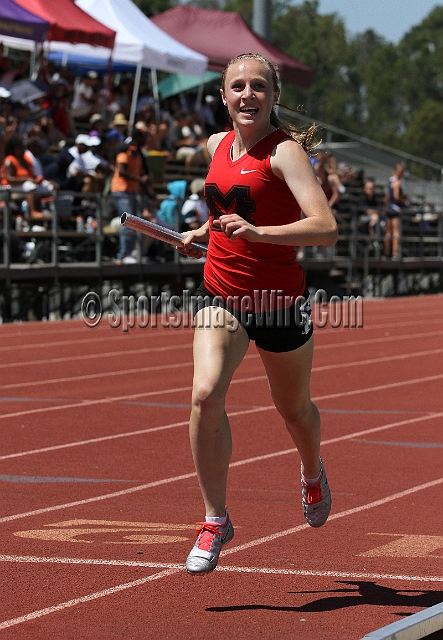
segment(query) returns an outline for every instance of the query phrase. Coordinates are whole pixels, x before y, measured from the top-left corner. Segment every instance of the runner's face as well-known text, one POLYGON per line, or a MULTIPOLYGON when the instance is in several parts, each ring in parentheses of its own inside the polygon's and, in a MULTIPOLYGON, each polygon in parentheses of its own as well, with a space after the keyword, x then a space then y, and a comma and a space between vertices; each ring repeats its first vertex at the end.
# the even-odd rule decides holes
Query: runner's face
POLYGON ((230 116, 235 124, 245 126, 264 123, 268 123, 272 107, 278 101, 279 91, 275 91, 271 71, 266 65, 259 61, 253 60, 242 60, 228 67, 225 79, 225 86, 221 93, 224 102, 228 108, 230 116))

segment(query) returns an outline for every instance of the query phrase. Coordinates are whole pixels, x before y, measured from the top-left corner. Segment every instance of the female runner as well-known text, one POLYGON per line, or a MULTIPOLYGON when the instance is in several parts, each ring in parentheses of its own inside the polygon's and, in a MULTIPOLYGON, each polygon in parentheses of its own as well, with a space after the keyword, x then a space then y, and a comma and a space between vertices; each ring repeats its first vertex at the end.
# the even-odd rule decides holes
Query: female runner
MULTIPOLYGON (((233 375, 247 352, 250 340, 254 340, 265 369, 273 401, 301 457, 302 503, 305 517, 311 526, 318 527, 326 523, 331 507, 331 497, 320 453, 320 416, 310 397, 310 379, 313 351, 312 327, 308 292, 302 267, 296 260, 294 247, 333 244, 337 239, 336 222, 322 189, 314 174, 307 151, 311 150, 315 126, 303 133, 280 120, 273 111, 280 94, 276 66, 259 54, 243 54, 230 61, 223 73, 221 95, 233 124, 233 131, 213 134, 207 144, 212 159, 205 185, 205 196, 210 212, 210 219, 199 229, 187 232, 187 246, 192 240, 209 243, 204 278, 195 307, 194 374, 190 428, 190 443, 205 507, 205 521, 199 524, 196 541, 186 561, 187 572, 194 574, 207 574, 216 568, 221 548, 233 538, 234 530, 226 508, 227 479, 232 446, 230 427, 225 408, 225 399, 233 375)), ((198 259, 202 254, 188 246, 180 251, 198 259)))

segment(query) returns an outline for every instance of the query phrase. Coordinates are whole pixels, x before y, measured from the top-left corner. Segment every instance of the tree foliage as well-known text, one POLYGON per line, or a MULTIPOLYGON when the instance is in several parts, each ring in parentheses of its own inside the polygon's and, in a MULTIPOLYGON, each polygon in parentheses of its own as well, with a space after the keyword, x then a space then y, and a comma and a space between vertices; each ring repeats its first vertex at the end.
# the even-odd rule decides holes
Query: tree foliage
POLYGON ((146 16, 151 17, 172 8, 176 3, 170 0, 133 0, 136 5, 141 9, 146 16))
MULTIPOLYGON (((353 36, 346 31, 345 22, 336 14, 319 14, 319 0, 305 0, 298 2, 287 0, 273 0, 272 43, 286 54, 314 68, 314 82, 310 90, 286 84, 283 88, 281 102, 293 108, 303 106, 308 115, 318 120, 402 149, 408 152, 443 164, 443 6, 436 6, 421 23, 414 26, 397 45, 387 41, 371 29, 353 36)), ((189 0, 195 6, 239 12, 248 24, 252 24, 253 0, 189 0)), ((177 0, 135 0, 148 17, 176 5, 177 0)))

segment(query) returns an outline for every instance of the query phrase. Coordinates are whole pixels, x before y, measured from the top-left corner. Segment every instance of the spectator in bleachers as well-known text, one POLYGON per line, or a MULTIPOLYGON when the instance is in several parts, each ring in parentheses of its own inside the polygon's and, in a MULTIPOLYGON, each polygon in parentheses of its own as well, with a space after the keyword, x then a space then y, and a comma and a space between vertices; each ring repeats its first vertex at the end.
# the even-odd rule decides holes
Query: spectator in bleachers
POLYGON ((84 75, 81 82, 75 87, 71 107, 72 116, 76 119, 83 121, 87 121, 95 110, 97 99, 96 89, 98 78, 98 74, 94 71, 90 71, 84 75))
POLYGON ((155 109, 153 104, 149 105, 145 105, 136 111, 137 115, 136 120, 145 122, 144 123, 148 126, 151 124, 156 122, 156 116, 155 109))
MULTIPOLYGON (((43 142, 41 138, 38 134, 33 134, 27 137, 25 156, 32 162, 34 176, 44 176, 44 167, 49 166, 55 159, 53 155, 45 152, 43 142)), ((51 182, 43 179, 42 184, 51 192, 59 186, 55 181, 51 182)))
POLYGON ((316 161, 314 165, 314 169, 318 180, 328 201, 329 205, 333 211, 337 208, 340 196, 340 190, 344 188, 338 176, 331 163, 331 157, 325 153, 319 153, 316 157, 316 161))
POLYGON ((375 184, 373 180, 368 179, 365 183, 361 194, 360 195, 358 206, 360 215, 366 216, 368 219, 368 229, 369 235, 372 240, 375 240, 376 236, 377 226, 379 222, 379 213, 380 203, 375 190, 375 184))
MULTIPOLYGON (((111 183, 110 189, 115 199, 115 205, 119 218, 125 212, 135 215, 139 214, 138 198, 141 194, 146 196, 151 180, 142 150, 145 143, 146 133, 143 129, 134 127, 130 144, 116 156, 115 171, 111 183)), ((119 240, 119 249, 117 255, 117 264, 134 261, 132 254, 135 248, 136 232, 122 225, 120 229, 119 240)))
POLYGON ((105 130, 106 126, 106 122, 104 116, 100 113, 94 113, 89 120, 90 129, 89 134, 91 136, 103 137, 105 130))
POLYGON ((193 119, 192 114, 185 110, 180 110, 175 115, 174 122, 169 131, 169 141, 172 153, 177 160, 184 160, 186 167, 198 164, 204 164, 209 165, 210 158, 207 149, 207 139, 199 136, 203 133, 197 131, 193 119))
POLYGON ((69 148, 63 147, 56 156, 53 163, 44 168, 44 178, 57 182, 61 190, 81 192, 83 186, 84 178, 87 172, 87 168, 81 158, 81 154, 87 150, 86 140, 87 136, 84 134, 79 134, 75 140, 75 144, 69 148))
POLYGON ((141 115, 142 110, 148 107, 154 107, 155 102, 153 97, 152 90, 148 88, 144 88, 140 93, 137 102, 136 107, 136 111, 141 115))
POLYGON ((212 95, 206 95, 204 102, 200 109, 200 116, 207 134, 209 138, 209 136, 219 131, 219 128, 215 118, 215 114, 217 105, 217 99, 212 95))
POLYGON ((22 198, 27 202, 30 217, 41 217, 41 213, 37 208, 39 201, 39 197, 48 193, 46 185, 42 188, 43 176, 35 174, 32 160, 26 155, 24 142, 22 137, 15 133, 7 142, 5 148, 5 157, 1 164, 1 182, 2 186, 10 186, 15 193, 22 194, 22 198))
POLYGON ((181 231, 193 230, 199 228, 208 220, 209 214, 208 207, 204 198, 204 179, 196 178, 190 183, 190 194, 185 201, 181 210, 181 221, 182 219, 181 231))
POLYGON ((113 171, 113 167, 107 159, 103 157, 102 152, 103 146, 101 137, 90 135, 85 140, 88 149, 81 155, 86 168, 87 174, 85 178, 82 190, 89 193, 102 193, 104 189, 106 178, 113 171))
POLYGON ((129 123, 124 114, 120 112, 116 114, 113 120, 110 124, 110 131, 117 131, 119 142, 123 144, 127 137, 127 130, 129 123))
POLYGON ((11 59, 9 55, 4 55, 4 48, 3 43, 0 43, 0 78, 3 83, 11 83, 18 78, 27 70, 29 63, 31 55, 31 51, 26 51, 24 57, 23 61, 19 67, 15 69, 11 68, 11 59))
POLYGON ((385 197, 385 212, 386 220, 384 244, 384 259, 390 258, 395 261, 399 259, 399 254, 401 211, 410 201, 403 191, 402 180, 406 168, 400 164, 395 167, 393 175, 390 177, 385 197))
POLYGON ((46 115, 52 119, 56 132, 60 134, 58 138, 63 139, 74 133, 75 129, 68 104, 68 100, 67 87, 65 82, 62 78, 58 78, 52 89, 47 95, 42 105, 46 115))

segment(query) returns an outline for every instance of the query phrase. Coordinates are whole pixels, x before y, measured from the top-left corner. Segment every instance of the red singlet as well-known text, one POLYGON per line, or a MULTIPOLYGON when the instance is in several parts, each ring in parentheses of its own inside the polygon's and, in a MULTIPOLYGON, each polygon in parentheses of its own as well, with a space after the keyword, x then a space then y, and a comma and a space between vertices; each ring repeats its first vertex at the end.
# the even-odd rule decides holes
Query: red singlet
POLYGON ((210 212, 210 241, 204 273, 205 285, 210 292, 223 298, 249 296, 254 300, 254 292, 280 291, 285 299, 282 305, 280 294, 278 307, 294 304, 296 298, 304 294, 306 285, 303 269, 297 261, 294 247, 264 243, 252 243, 238 237, 234 242, 216 227, 212 227, 213 220, 224 214, 236 213, 255 226, 269 226, 289 224, 300 219, 301 210, 285 181, 277 177, 271 169, 270 159, 272 151, 279 142, 291 138, 279 128, 257 143, 236 161, 231 160, 231 149, 235 135, 234 131, 228 133, 221 141, 215 151, 205 183, 205 196, 210 212))

